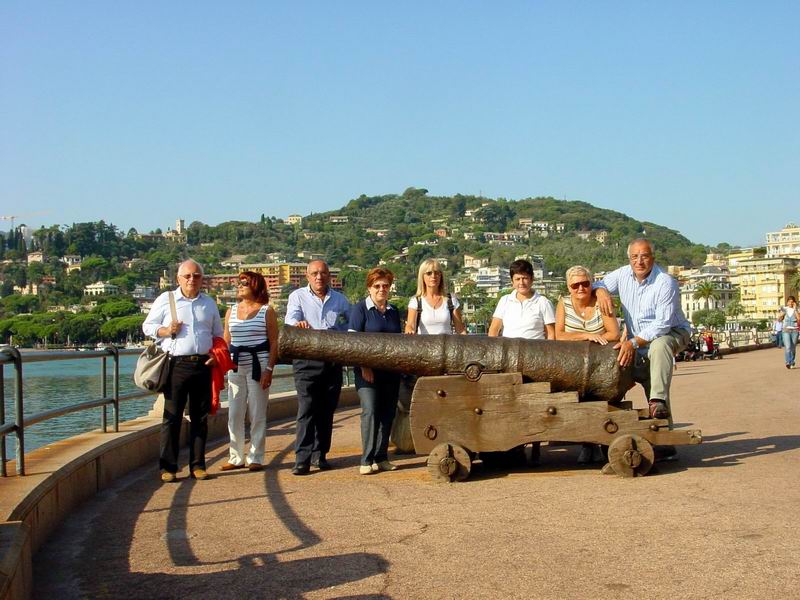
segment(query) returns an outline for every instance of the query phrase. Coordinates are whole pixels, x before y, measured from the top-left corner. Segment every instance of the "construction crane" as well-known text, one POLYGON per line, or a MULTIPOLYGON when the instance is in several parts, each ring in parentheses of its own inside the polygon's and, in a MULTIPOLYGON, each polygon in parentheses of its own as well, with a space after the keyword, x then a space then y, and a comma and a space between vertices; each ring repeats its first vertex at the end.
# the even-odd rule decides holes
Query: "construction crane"
POLYGON ((37 216, 47 214, 47 211, 37 211, 37 212, 21 214, 19 215, 0 215, 0 220, 7 220, 11 222, 11 227, 10 231, 14 231, 14 223, 15 219, 24 218, 33 216, 37 216))

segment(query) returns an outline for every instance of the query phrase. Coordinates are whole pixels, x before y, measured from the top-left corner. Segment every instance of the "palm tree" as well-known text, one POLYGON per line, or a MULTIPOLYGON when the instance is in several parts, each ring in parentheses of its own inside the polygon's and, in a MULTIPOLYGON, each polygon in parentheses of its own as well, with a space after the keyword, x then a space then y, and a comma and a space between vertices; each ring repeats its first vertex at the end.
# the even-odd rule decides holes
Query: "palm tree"
POLYGON ((697 284, 693 297, 696 299, 706 301, 706 308, 709 308, 709 300, 718 300, 720 296, 713 282, 709 281, 704 281, 697 284))

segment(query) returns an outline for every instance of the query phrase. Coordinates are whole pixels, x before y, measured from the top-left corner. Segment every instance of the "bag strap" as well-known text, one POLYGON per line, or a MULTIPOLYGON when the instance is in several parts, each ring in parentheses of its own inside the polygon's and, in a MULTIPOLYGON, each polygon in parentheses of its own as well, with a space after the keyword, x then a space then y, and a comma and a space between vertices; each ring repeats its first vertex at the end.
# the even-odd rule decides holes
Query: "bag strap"
POLYGON ((421 296, 416 297, 417 306, 417 310, 415 328, 415 334, 419 333, 418 332, 419 326, 421 318, 422 309, 421 296))
MULTIPOLYGON (((177 315, 176 304, 174 295, 174 291, 169 291, 169 300, 170 310, 172 321, 177 321, 177 315)), ((174 340, 176 336, 172 333, 171 338, 174 340)))

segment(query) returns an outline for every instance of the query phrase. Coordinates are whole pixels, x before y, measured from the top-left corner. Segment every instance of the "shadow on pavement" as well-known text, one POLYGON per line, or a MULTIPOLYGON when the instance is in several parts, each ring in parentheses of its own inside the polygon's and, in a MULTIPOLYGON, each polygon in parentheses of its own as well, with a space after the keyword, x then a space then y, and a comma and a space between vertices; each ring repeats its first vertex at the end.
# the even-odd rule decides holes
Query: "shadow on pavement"
POLYGON ((741 435, 741 433, 733 433, 705 438, 702 444, 694 446, 678 446, 679 460, 674 462, 657 464, 659 472, 675 472, 691 468, 726 467, 737 466, 747 459, 755 457, 794 450, 800 448, 800 435, 774 436, 763 438, 757 438, 723 441, 708 441, 714 439, 722 439, 735 435, 741 435))

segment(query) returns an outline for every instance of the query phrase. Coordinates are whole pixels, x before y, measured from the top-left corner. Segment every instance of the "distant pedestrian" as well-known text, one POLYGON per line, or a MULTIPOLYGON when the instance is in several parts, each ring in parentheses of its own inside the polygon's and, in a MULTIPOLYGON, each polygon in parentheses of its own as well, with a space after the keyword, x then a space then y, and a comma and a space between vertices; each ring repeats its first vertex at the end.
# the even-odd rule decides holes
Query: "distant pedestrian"
POLYGON ((418 270, 417 287, 415 296, 409 300, 405 333, 410 334, 436 334, 449 333, 466 334, 466 329, 462 317, 459 302, 455 295, 448 291, 447 278, 439 262, 434 259, 427 259, 422 262, 418 270))
MULTIPOLYGON (((295 475, 307 475, 312 465, 323 471, 333 468, 326 459, 331 445, 334 412, 338 404, 342 383, 342 365, 318 360, 297 359, 293 361, 294 377, 298 400, 295 452, 295 465, 291 473, 295 475)), ((285 324, 302 328, 346 331, 351 306, 344 295, 330 287, 330 269, 324 260, 315 260, 308 263, 306 275, 309 284, 292 292, 288 297, 285 324)))
POLYGON ((177 278, 179 287, 175 290, 161 294, 155 301, 143 324, 144 335, 156 338, 162 349, 170 353, 170 372, 168 384, 164 391, 165 402, 160 437, 160 459, 161 479, 165 482, 175 482, 178 464, 180 432, 185 408, 188 402, 190 419, 189 440, 190 455, 189 460, 191 477, 198 480, 206 479, 205 450, 208 427, 207 420, 211 407, 212 390, 211 369, 216 362, 210 355, 214 337, 223 337, 223 326, 215 300, 200 291, 203 285, 203 270, 201 264, 189 259, 179 266, 177 278), (177 320, 172 320, 169 294, 174 296, 177 320))
MULTIPOLYGON (((397 467, 388 460, 388 448, 392 426, 396 413, 401 374, 393 372, 376 370, 366 367, 355 367, 355 383, 361 406, 361 421, 362 455, 359 470, 360 474, 365 475, 381 471, 393 471, 397 467)), ((401 334, 401 321, 397 308, 388 301, 394 276, 390 269, 374 268, 368 272, 366 283, 368 296, 352 307, 348 331, 361 332, 390 333, 401 334)))
POLYGON ((239 274, 237 290, 237 304, 228 310, 225 319, 224 336, 229 347, 236 370, 228 374, 229 390, 228 430, 230 438, 229 459, 220 469, 224 471, 248 467, 251 471, 261 470, 264 463, 268 398, 277 356, 278 325, 275 312, 269 304, 269 296, 265 279, 260 273, 245 271, 239 274), (245 457, 245 417, 249 414, 250 423, 250 444, 248 453, 245 457))
POLYGON ((778 348, 783 346, 782 332, 783 330, 783 322, 780 318, 776 318, 773 324, 773 331, 775 338, 775 344, 778 348))
POLYGON ((777 318, 783 323, 782 335, 784 350, 785 365, 787 369, 795 369, 795 354, 798 337, 798 313, 796 300, 794 296, 789 296, 784 307, 781 308, 777 318))

